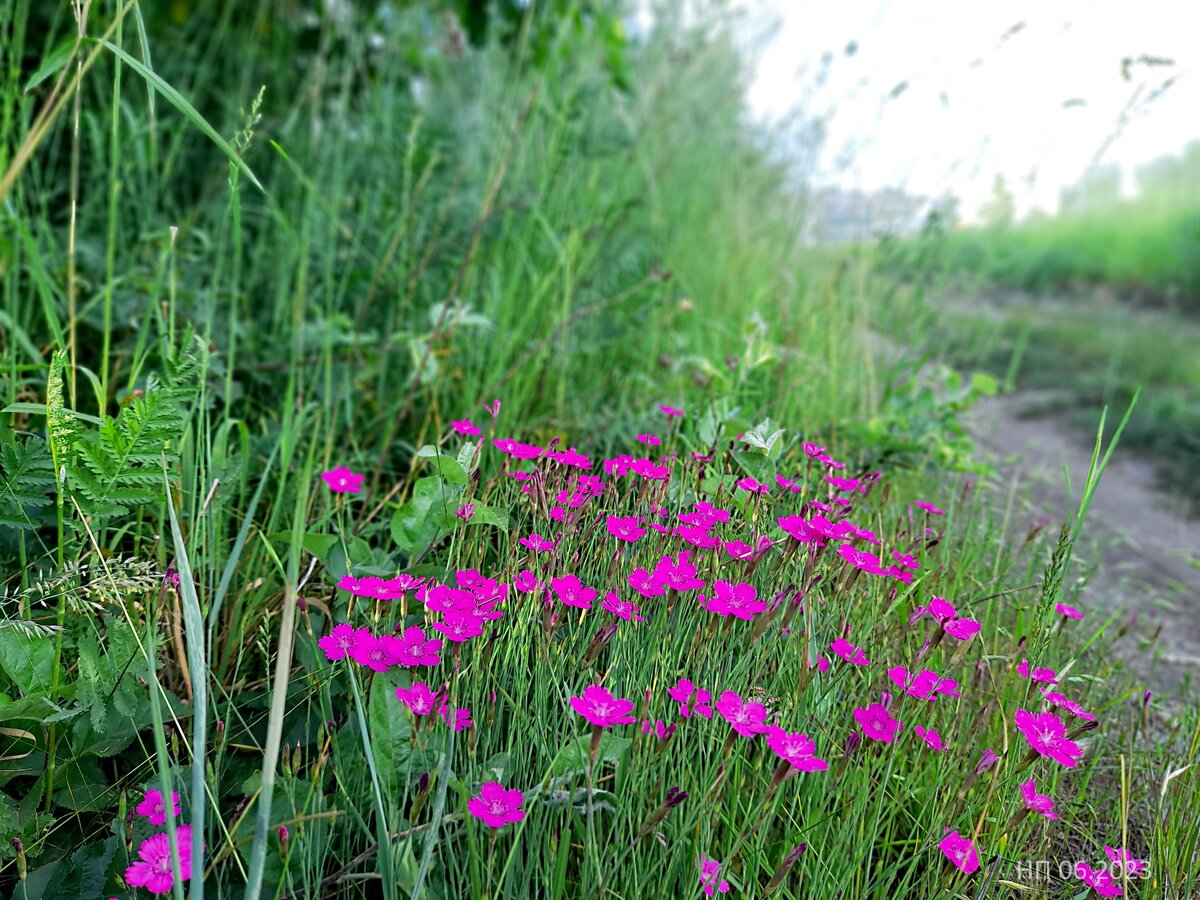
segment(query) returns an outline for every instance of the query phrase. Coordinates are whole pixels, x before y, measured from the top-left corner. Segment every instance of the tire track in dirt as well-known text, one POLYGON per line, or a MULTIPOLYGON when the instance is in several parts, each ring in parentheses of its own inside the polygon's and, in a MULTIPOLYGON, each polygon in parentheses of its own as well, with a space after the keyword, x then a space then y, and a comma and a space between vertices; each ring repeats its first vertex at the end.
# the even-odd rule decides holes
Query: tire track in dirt
MULTIPOLYGON (((1087 515, 1073 569, 1078 574, 1082 556, 1100 563, 1080 597, 1092 613, 1087 620, 1092 623, 1120 608, 1156 623, 1138 630, 1150 634, 1161 624, 1161 633, 1153 651, 1143 652, 1136 641, 1120 641, 1117 645, 1135 673, 1156 695, 1194 702, 1200 692, 1194 682, 1184 698, 1177 695, 1187 680, 1200 681, 1200 558, 1200 523, 1173 507, 1172 498, 1162 490, 1153 465, 1118 445, 1097 489, 1087 515)), ((967 417, 968 427, 1006 485, 1019 479, 1037 513, 1049 515, 1057 522, 1068 520, 1077 508, 1079 494, 1090 464, 1092 448, 1078 432, 1052 417, 1031 415, 1037 396, 1027 392, 983 399, 967 417), (1074 495, 1069 497, 1063 475, 1064 464, 1070 474, 1074 495)))

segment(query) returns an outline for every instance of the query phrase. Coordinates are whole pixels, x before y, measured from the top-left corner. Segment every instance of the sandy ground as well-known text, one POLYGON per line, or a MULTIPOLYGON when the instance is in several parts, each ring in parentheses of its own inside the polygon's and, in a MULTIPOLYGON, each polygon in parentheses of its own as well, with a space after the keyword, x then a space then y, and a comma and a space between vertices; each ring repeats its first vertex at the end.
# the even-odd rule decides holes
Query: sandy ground
MULTIPOLYGON (((1098 570, 1085 588, 1080 599, 1092 610, 1137 612, 1146 617, 1138 631, 1149 636, 1162 624, 1158 640, 1149 651, 1133 639, 1119 641, 1116 648, 1128 656, 1133 670, 1158 696, 1196 703, 1200 693, 1195 684, 1179 695, 1189 679, 1200 683, 1200 547, 1200 523, 1179 511, 1159 484, 1152 466, 1118 446, 1097 490, 1084 525, 1081 551, 1101 562, 1098 570)), ((1062 468, 1067 465, 1076 497, 1089 468, 1092 449, 1086 438, 1053 417, 1033 415, 1038 398, 1027 393, 986 399, 973 410, 968 423, 981 449, 989 454, 1005 486, 1018 477, 1037 511, 1054 517, 1055 529, 1076 510, 1078 500, 1068 496, 1062 468)))

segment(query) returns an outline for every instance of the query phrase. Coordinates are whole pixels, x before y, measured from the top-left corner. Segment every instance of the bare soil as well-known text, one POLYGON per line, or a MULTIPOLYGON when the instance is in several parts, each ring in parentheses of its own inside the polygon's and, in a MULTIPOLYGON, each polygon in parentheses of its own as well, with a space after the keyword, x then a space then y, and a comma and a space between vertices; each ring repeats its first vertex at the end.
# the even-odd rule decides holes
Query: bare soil
MULTIPOLYGON (((1153 465, 1118 445, 1093 499, 1076 556, 1100 564, 1080 597, 1089 609, 1105 615, 1118 610, 1144 617, 1138 632, 1159 635, 1150 649, 1135 640, 1117 641, 1117 647, 1130 661, 1132 670, 1157 696, 1195 703, 1200 672, 1200 522, 1187 516, 1181 505, 1164 490, 1153 465)), ((981 449, 988 453, 1006 485, 1017 478, 1038 513, 1052 516, 1056 523, 1067 520, 1077 508, 1079 492, 1089 468, 1093 446, 1061 419, 1036 413, 1046 398, 1027 393, 985 399, 973 410, 968 423, 981 449), (1063 466, 1069 471, 1074 494, 1068 495, 1063 466)))

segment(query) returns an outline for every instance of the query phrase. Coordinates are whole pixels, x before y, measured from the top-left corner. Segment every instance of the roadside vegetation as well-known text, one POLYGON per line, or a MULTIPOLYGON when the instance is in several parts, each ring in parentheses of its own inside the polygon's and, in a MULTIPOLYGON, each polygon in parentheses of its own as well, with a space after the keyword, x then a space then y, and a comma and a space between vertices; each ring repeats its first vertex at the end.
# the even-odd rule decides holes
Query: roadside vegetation
POLYGON ((1003 516, 958 417, 991 384, 963 377, 917 353, 877 355, 862 337, 885 320, 880 297, 798 244, 803 209, 784 187, 791 178, 743 123, 740 63, 721 21, 687 27, 666 12, 653 34, 627 37, 615 6, 502 7, 490 21, 472 2, 406 4, 101 3, 79 7, 10 3, 3 26, 0 258, 0 553, 5 576, 0 639, 0 888, 10 897, 382 897, 977 896, 1022 889, 1034 896, 1189 896, 1196 891, 1198 710, 1171 715, 1119 665, 1121 647, 1147 648, 1154 638, 1117 611, 1081 608, 1073 551, 1111 443, 1101 440, 1075 517, 1049 526, 1003 516))

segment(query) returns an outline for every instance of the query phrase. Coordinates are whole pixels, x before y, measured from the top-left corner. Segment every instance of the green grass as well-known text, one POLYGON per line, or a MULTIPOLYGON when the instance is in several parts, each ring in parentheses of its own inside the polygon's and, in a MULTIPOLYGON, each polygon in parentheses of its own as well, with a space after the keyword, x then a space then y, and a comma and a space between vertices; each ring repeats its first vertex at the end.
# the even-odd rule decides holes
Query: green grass
MULTIPOLYGON (((611 15, 532 14, 505 43, 446 50, 442 6, 416 3, 391 17, 360 10, 310 26, 283 6, 194 3, 177 22, 159 5, 97 4, 83 30, 124 50, 124 57, 91 40, 29 92, 25 84, 76 26, 66 11, 17 2, 5 23, 2 272, 0 552, 9 575, 0 638, 0 888, 15 898, 141 896, 123 878, 153 827, 131 813, 147 787, 181 793, 180 824, 192 824, 195 872, 175 897, 668 897, 700 895, 703 856, 744 896, 971 896, 1026 877, 1024 861, 1098 859, 1106 842, 1151 860, 1144 896, 1185 896, 1195 890, 1195 771, 1181 768, 1200 740, 1194 707, 1168 729, 1156 725, 1112 648, 1145 640, 1095 608, 1083 623, 1059 623, 1051 606, 1078 596, 1070 540, 1028 536, 991 488, 963 481, 970 455, 956 417, 977 393, 970 384, 918 379, 919 356, 885 363, 858 338, 880 314, 879 302, 796 245, 802 210, 787 196, 785 175, 742 129, 739 64, 724 34, 665 27, 641 46, 615 40, 611 15), (506 583, 527 568, 633 598, 626 575, 686 546, 654 531, 618 552, 605 517, 684 513, 699 499, 732 511, 724 539, 779 541, 754 565, 695 550, 702 578, 749 582, 773 608, 752 622, 718 618, 689 592, 644 600, 638 624, 574 608, 514 589, 485 634, 443 651, 436 668, 379 672, 325 657, 316 642, 340 621, 381 632, 440 620, 416 600, 356 599, 335 587, 343 576, 411 574, 452 584, 466 568, 506 583), (922 563, 912 584, 854 571, 834 552, 786 542, 775 521, 833 493, 801 441, 823 443, 856 477, 882 469, 882 481, 854 497, 853 521, 922 563), (762 700, 782 727, 807 733, 830 768, 776 781, 778 759, 761 737, 733 739, 721 718, 680 717, 665 692, 679 677, 762 700), (1064 672, 1064 692, 1100 716, 1081 765, 1069 772, 1040 757, 1028 766, 1013 712, 1041 706, 1014 668, 1024 657, 1064 672), (577 447, 590 457, 679 453, 669 484, 606 474, 607 490, 563 522, 548 515, 571 470, 505 459, 486 437, 577 447), (613 728, 599 744, 568 701, 596 682, 633 701, 638 722, 613 728), (394 691, 422 676, 475 721, 464 732, 409 715, 394 691), (961 684, 962 697, 929 702, 900 695, 883 670, 918 660, 961 684), (487 780, 523 791, 526 818, 495 832, 466 811, 487 780), (896 743, 853 742, 854 713, 884 692, 905 726, 896 743), (982 624, 980 637, 961 645, 910 613, 939 595, 982 624), (975 837, 986 871, 959 877, 936 848, 946 827, 975 837), (1020 817, 1019 783, 1030 776, 1056 799, 1062 822, 1020 817), (873 665, 814 667, 846 629, 873 665), (331 494, 319 474, 342 464, 365 476, 362 494, 331 494), (536 558, 517 540, 535 530, 557 536, 554 554, 536 558), (669 742, 642 733, 642 718, 676 723, 669 742), (448 423, 469 417, 484 429, 478 440, 456 436, 448 423), (928 751, 915 725, 941 731, 948 752, 928 751), (750 474, 774 489, 753 500, 735 483, 750 474), (654 821, 671 786, 689 797, 654 821), (999 753, 997 765, 971 777, 984 747, 999 753), (947 516, 925 517, 911 500, 933 500, 947 516), (666 402, 688 412, 673 425, 656 408, 666 402), (775 486, 776 473, 799 482, 797 495, 775 486), (513 470, 538 471, 523 493, 513 470), (452 512, 474 502, 469 524, 452 512)), ((1053 897, 1078 894, 1077 880, 1037 882, 1053 897)))

